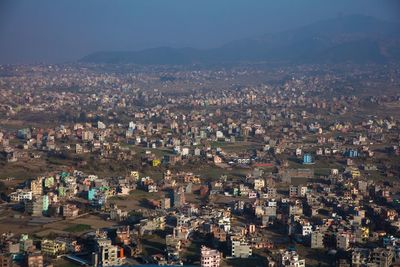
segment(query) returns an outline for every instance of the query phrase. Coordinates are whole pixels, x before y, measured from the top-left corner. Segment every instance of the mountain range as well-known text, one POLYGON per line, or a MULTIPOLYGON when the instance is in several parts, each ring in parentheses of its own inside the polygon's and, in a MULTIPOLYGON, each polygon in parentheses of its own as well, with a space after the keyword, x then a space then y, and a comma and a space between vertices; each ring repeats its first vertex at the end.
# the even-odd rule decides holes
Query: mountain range
POLYGON ((208 49, 159 47, 137 51, 103 51, 90 54, 82 58, 81 62, 92 63, 103 63, 122 64, 126 63, 144 65, 152 64, 157 65, 209 64, 239 63, 275 62, 298 63, 341 63, 345 62, 360 63, 379 63, 398 62, 400 58, 400 25, 380 20, 373 17, 361 15, 351 15, 316 22, 309 25, 281 32, 267 34, 254 38, 248 38, 230 42, 220 47, 208 49))

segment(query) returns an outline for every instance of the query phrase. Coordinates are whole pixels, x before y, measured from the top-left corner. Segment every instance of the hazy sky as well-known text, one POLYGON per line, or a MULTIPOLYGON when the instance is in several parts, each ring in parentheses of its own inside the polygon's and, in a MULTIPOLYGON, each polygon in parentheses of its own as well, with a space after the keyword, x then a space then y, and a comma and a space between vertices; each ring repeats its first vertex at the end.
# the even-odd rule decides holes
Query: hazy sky
POLYGON ((400 0, 0 0, 0 63, 62 62, 78 59, 88 53, 105 50, 134 50, 158 46, 182 47, 187 46, 202 48, 215 47, 229 41, 297 27, 322 19, 349 14, 364 14, 392 21, 400 21, 400 0))

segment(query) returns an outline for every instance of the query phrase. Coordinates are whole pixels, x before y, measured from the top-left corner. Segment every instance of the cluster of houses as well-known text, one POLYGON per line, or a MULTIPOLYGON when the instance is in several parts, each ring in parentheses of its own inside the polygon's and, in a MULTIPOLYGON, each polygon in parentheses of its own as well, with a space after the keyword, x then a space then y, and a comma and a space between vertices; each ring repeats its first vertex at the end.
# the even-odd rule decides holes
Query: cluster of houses
POLYGON ((249 172, 243 181, 228 178, 225 174, 215 181, 209 182, 190 173, 165 171, 162 180, 154 180, 149 177, 141 177, 137 171, 132 171, 126 178, 104 179, 77 171, 56 173, 52 176, 39 177, 26 183, 24 188, 17 189, 9 195, 9 201, 23 205, 26 213, 33 217, 39 216, 73 218, 92 211, 100 211, 121 226, 91 232, 79 239, 47 238, 35 242, 27 235, 16 237, 11 233, 3 235, 3 254, 4 260, 44 261, 40 256, 51 257, 66 254, 71 261, 82 262, 96 266, 111 266, 120 265, 132 258, 144 257, 142 241, 158 232, 165 236, 162 247, 164 253, 147 256, 143 260, 159 264, 182 264, 188 261, 186 251, 200 235, 205 245, 198 250, 202 266, 219 266, 222 259, 254 258, 254 253, 265 253, 265 261, 270 266, 304 266, 307 260, 301 251, 297 251, 296 246, 309 248, 316 253, 326 250, 333 255, 341 255, 336 259, 339 266, 354 265, 389 266, 400 261, 400 240, 396 237, 400 227, 398 212, 400 203, 397 198, 396 183, 376 182, 350 173, 346 170, 331 169, 329 175, 315 179, 314 174, 307 169, 287 169, 277 173, 266 172, 257 168, 249 172), (153 205, 136 213, 108 202, 113 196, 127 196, 133 190, 143 190, 152 193, 161 193, 161 200, 149 200, 153 205), (83 258, 77 257, 82 250, 90 254, 83 258), (197 195, 202 201, 187 201, 197 195), (308 177, 307 183, 298 183, 303 177, 308 177), (270 235, 271 231, 278 231, 278 236, 270 235))
POLYGON ((318 75, 322 70, 317 66, 271 70, 276 77, 285 77, 278 84, 274 79, 269 85, 264 78, 272 73, 251 68, 224 70, 186 70, 168 71, 151 67, 135 71, 106 71, 101 66, 91 67, 64 65, 40 66, 0 67, 1 71, 8 74, 0 77, 0 116, 5 125, 15 120, 21 124, 0 128, 0 166, 8 171, 23 165, 29 170, 30 164, 44 163, 49 170, 62 168, 55 172, 45 171, 41 177, 29 177, 19 185, 3 189, 1 212, 10 207, 30 219, 32 223, 48 219, 73 221, 90 214, 103 221, 111 221, 114 226, 97 229, 85 229, 79 234, 66 234, 37 236, 27 227, 25 234, 4 233, 1 237, 0 266, 49 266, 59 257, 82 265, 97 266, 115 266, 148 263, 163 265, 199 264, 205 267, 218 267, 225 262, 239 259, 258 260, 269 266, 304 266, 315 260, 338 266, 389 266, 400 264, 399 177, 400 138, 398 118, 378 111, 365 112, 367 106, 385 105, 395 107, 399 105, 400 97, 357 95, 357 89, 347 87, 348 81, 364 83, 363 76, 375 82, 387 76, 387 72, 356 69, 354 73, 343 74, 328 70, 325 74, 318 75), (110 172, 97 175, 87 173, 81 170, 95 169, 105 162, 109 164, 110 172), (140 210, 124 204, 133 200, 141 203, 140 210), (347 94, 333 93, 333 88, 346 88, 347 94), (149 242, 157 247, 156 251, 147 249, 149 242), (244 79, 251 80, 247 86, 239 86, 244 79), (137 192, 144 199, 134 199, 137 192))

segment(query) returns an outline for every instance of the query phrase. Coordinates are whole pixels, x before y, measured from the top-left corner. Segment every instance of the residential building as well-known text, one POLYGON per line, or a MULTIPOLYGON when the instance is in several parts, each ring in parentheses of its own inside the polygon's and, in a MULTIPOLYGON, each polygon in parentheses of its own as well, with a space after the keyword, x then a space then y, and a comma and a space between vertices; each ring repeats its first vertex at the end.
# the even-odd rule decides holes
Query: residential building
POLYGON ((186 200, 185 199, 185 193, 183 187, 179 187, 175 189, 173 193, 173 203, 175 208, 179 208, 183 206, 184 205, 186 200))
POLYGON ((372 257, 372 262, 377 265, 375 266, 381 267, 388 267, 392 265, 394 257, 394 253, 392 249, 380 248, 375 248, 374 250, 373 248, 371 259, 372 257))
POLYGON ((319 249, 324 248, 324 234, 320 231, 315 231, 311 233, 311 248, 315 249, 319 249))
POLYGON ((27 259, 27 266, 30 267, 42 267, 44 266, 44 262, 43 255, 39 252, 36 252, 28 254, 27 259))
POLYGON ((248 242, 247 242, 244 240, 238 239, 240 240, 236 240, 232 238, 231 243, 231 253, 232 257, 239 258, 247 258, 251 256, 252 254, 252 249, 248 242))
POLYGON ((296 251, 283 251, 285 252, 281 252, 280 257, 279 265, 278 266, 297 267, 305 267, 305 259, 300 259, 300 258, 296 251))
POLYGON ((221 258, 221 254, 218 250, 214 250, 203 246, 201 248, 201 267, 219 267, 220 265, 221 258))
POLYGON ((46 255, 55 256, 63 253, 66 252, 66 243, 62 241, 56 240, 51 240, 45 239, 41 241, 41 249, 42 253, 46 255))

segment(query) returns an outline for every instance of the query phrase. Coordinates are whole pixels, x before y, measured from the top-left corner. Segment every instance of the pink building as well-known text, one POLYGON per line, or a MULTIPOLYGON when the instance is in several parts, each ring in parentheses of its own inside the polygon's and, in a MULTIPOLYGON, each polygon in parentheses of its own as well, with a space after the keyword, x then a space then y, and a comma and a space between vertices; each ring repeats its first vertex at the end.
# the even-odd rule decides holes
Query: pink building
POLYGON ((214 250, 203 246, 201 248, 201 267, 219 267, 220 265, 221 258, 221 254, 218 250, 214 250))

